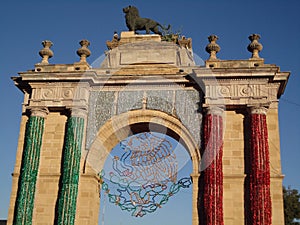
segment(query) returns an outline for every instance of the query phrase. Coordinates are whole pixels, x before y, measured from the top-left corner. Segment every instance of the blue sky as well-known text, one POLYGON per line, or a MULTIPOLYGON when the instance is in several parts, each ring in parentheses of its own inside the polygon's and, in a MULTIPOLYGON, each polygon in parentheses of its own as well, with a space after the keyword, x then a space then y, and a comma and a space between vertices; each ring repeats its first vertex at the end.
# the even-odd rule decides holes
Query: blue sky
POLYGON ((18 137, 21 112, 22 94, 14 85, 10 77, 16 76, 18 72, 32 69, 35 63, 41 62, 38 52, 42 47, 41 42, 46 39, 52 40, 53 44, 54 57, 49 62, 54 63, 72 63, 79 60, 76 54, 81 39, 88 39, 91 43, 90 48, 93 54, 87 59, 91 63, 96 60, 106 50, 105 41, 111 39, 113 32, 127 30, 124 19, 122 8, 130 4, 139 7, 141 16, 153 18, 163 24, 171 24, 174 30, 181 30, 184 35, 193 39, 193 52, 205 60, 208 56, 204 49, 207 44, 207 38, 211 33, 219 36, 218 43, 222 49, 217 56, 221 59, 247 59, 251 55, 246 48, 249 43, 248 36, 253 33, 261 34, 261 42, 264 47, 260 55, 265 59, 265 63, 280 65, 282 71, 292 71, 286 90, 279 103, 279 115, 281 142, 281 152, 283 172, 285 175, 284 184, 300 190, 300 162, 300 137, 300 101, 299 97, 300 77, 300 2, 296 0, 263 0, 244 1, 238 0, 220 0, 210 1, 194 0, 152 1, 138 0, 134 1, 122 0, 103 1, 99 0, 74 1, 43 1, 9 1, 5 0, 0 2, 0 20, 1 30, 0 41, 1 45, 0 64, 0 96, 1 108, 0 175, 1 188, 0 195, 0 218, 7 218, 11 185, 11 174, 13 170, 18 137))

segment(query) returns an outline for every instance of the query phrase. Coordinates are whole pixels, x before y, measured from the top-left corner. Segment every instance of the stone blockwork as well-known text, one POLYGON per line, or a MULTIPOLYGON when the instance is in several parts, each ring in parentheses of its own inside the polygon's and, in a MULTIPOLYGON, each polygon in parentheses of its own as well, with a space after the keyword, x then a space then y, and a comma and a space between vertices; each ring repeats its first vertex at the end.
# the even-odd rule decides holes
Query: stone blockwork
POLYGON ((137 35, 132 32, 121 32, 121 38, 119 47, 113 49, 106 53, 106 57, 104 61, 101 65, 102 68, 109 68, 114 69, 119 68, 130 65, 139 64, 165 64, 177 66, 194 66, 193 54, 191 49, 181 47, 170 42, 161 42, 161 39, 159 35, 137 35), (149 49, 151 49, 151 53, 149 55, 149 49))
POLYGON ((37 225, 55 224, 57 217, 58 200, 61 187, 62 161, 64 145, 66 144, 67 121, 74 113, 82 119, 84 128, 81 156, 77 199, 75 224, 98 225, 100 180, 97 174, 103 166, 107 156, 115 145, 132 133, 153 130, 159 132, 165 132, 182 143, 190 153, 193 166, 193 203, 192 217, 193 225, 199 224, 201 219, 198 215, 198 190, 198 177, 201 187, 201 156, 203 143, 201 127, 206 108, 215 107, 223 109, 223 157, 222 161, 223 173, 223 216, 225 225, 245 224, 249 225, 249 199, 248 195, 249 173, 250 130, 249 109, 254 107, 266 109, 270 163, 272 214, 274 225, 283 225, 282 184, 283 175, 281 171, 278 118, 278 100, 283 93, 289 76, 289 72, 281 72, 278 66, 265 64, 258 54, 261 48, 253 44, 250 50, 255 52, 254 57, 246 60, 218 60, 216 55, 220 48, 215 42, 217 37, 212 35, 207 50, 211 55, 204 66, 195 66, 192 49, 169 42, 161 41, 160 35, 137 35, 130 32, 123 32, 120 38, 106 54, 106 58, 98 68, 91 68, 86 60, 90 53, 88 49, 89 43, 86 39, 80 42, 81 47, 78 51, 81 60, 72 64, 49 64, 48 59, 54 55, 50 48, 52 43, 48 41, 43 43, 45 49, 41 50, 42 62, 37 64, 33 70, 21 73, 13 79, 17 87, 25 93, 15 167, 13 174, 12 192, 8 218, 9 225, 13 222, 24 145, 26 125, 30 111, 40 109, 49 112, 45 117, 44 131, 42 143, 33 212, 32 224, 37 225))

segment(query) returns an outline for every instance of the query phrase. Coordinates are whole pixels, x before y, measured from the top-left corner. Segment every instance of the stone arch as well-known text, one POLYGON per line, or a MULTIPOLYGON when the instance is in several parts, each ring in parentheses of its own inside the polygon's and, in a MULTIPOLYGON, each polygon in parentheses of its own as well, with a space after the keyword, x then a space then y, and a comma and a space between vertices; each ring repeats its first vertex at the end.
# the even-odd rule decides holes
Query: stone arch
POLYGON ((184 125, 175 117, 163 112, 154 110, 135 110, 114 116, 105 123, 99 130, 93 143, 92 144, 86 159, 87 163, 96 171, 100 171, 103 167, 107 157, 112 149, 121 141, 133 134, 142 132, 153 131, 166 134, 178 141, 186 148, 190 155, 192 162, 193 169, 192 174, 195 175, 199 174, 199 165, 201 157, 199 148, 191 135, 184 125))
MULTIPOLYGON (((199 170, 200 158, 201 160, 200 150, 190 133, 180 120, 173 116, 161 111, 142 109, 140 110, 134 110, 118 115, 112 117, 100 128, 92 145, 86 157, 86 163, 97 172, 101 171, 109 154, 116 145, 127 137, 136 133, 149 131, 149 130, 162 133, 161 128, 168 135, 182 144, 188 152, 192 161, 192 172, 191 177, 193 182, 192 189, 192 225, 198 225, 199 223, 198 205, 199 177, 200 175, 199 170)), ((199 131, 200 133, 200 126, 199 131)))

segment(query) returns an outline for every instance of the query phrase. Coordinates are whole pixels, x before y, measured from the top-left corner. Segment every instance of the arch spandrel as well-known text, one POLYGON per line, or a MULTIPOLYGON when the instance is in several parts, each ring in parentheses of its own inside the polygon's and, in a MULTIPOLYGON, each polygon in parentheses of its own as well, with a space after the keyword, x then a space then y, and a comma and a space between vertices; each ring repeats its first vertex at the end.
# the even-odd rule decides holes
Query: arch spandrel
POLYGON ((101 171, 103 169, 106 159, 114 147, 121 141, 131 135, 142 132, 153 131, 166 134, 178 141, 186 148, 191 157, 193 168, 193 174, 199 174, 200 153, 199 148, 189 132, 183 124, 176 118, 163 112, 154 110, 134 110, 115 116, 110 119, 100 128, 87 156, 87 163, 97 171, 101 171))

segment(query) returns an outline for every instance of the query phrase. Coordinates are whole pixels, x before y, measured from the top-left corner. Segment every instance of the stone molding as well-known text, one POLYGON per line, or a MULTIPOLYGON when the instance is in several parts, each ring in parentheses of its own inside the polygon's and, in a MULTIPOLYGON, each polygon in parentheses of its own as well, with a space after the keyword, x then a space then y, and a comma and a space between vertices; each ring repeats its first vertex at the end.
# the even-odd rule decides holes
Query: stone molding
POLYGON ((247 175, 245 174, 224 174, 223 177, 224 180, 229 179, 241 179, 241 180, 245 179, 247 175))

